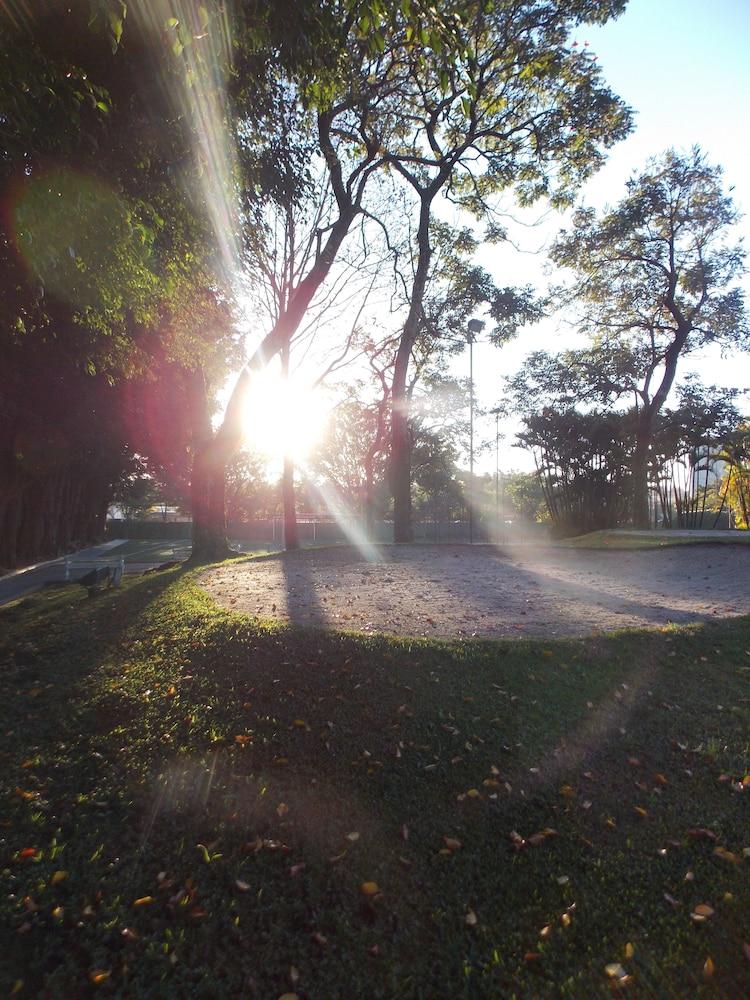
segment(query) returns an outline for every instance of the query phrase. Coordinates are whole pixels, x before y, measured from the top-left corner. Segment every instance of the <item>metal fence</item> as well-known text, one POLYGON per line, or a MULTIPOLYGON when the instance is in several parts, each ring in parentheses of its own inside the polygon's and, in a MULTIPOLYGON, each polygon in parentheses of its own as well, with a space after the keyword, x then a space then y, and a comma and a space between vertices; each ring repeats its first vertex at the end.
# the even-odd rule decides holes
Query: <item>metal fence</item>
MULTIPOLYGON (((365 536, 360 519, 339 519, 304 516, 297 520, 300 543, 308 545, 344 544, 360 540, 365 536)), ((138 540, 190 540, 192 529, 191 521, 138 521, 111 519, 107 521, 106 533, 108 538, 124 538, 138 540)), ((474 521, 473 530, 474 542, 505 542, 544 541, 548 536, 548 529, 546 525, 517 522, 506 522, 498 527, 474 521)), ((283 518, 277 517, 229 524, 226 533, 232 541, 279 547, 283 544, 283 518)), ((414 541, 419 542, 446 543, 469 543, 470 530, 468 521, 420 521, 413 524, 414 541)), ((385 544, 393 541, 393 522, 376 521, 373 542, 385 544)))

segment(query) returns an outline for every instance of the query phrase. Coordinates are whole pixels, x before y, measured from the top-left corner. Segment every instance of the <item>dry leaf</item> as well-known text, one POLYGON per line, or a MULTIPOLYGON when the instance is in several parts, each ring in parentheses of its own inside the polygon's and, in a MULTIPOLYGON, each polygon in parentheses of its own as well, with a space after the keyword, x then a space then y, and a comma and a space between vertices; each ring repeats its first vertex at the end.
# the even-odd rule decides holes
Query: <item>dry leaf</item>
POLYGON ((150 895, 137 898, 133 903, 133 906, 139 907, 140 906, 148 905, 154 902, 154 897, 150 895))
POLYGON ((465 925, 472 927, 477 925, 478 921, 477 914, 471 909, 469 909, 466 914, 464 919, 465 925))
POLYGON ((714 855, 724 860, 734 864, 742 864, 742 858, 738 855, 721 846, 717 846, 713 851, 714 855))
POLYGON ((703 967, 703 976, 705 979, 709 979, 713 976, 715 968, 714 963, 710 955, 706 960, 703 967))
POLYGON ((624 955, 626 959, 631 959, 634 954, 634 945, 630 942, 626 944, 624 951, 624 955))
POLYGON ((694 922, 699 923, 704 922, 714 914, 713 908, 707 904, 697 904, 691 913, 691 918, 694 922))
POLYGON ((282 818, 289 812, 289 806, 282 802, 277 807, 276 811, 279 817, 282 818))
POLYGON ((451 852, 458 850, 462 847, 462 843, 458 839, 445 836, 442 838, 446 848, 451 852))
POLYGON ((377 883, 373 881, 368 881, 361 884, 360 888, 360 892, 367 897, 372 897, 377 895, 380 893, 380 889, 377 883))
POLYGON ((104 982, 109 978, 111 974, 109 970, 98 969, 90 970, 88 977, 91 983, 95 985, 98 985, 104 982))
POLYGON ((647 810, 640 806, 635 806, 634 811, 639 817, 643 818, 647 818, 648 814, 647 810))
POLYGON ((620 963, 611 963, 605 966, 605 973, 609 978, 621 980, 627 977, 627 973, 620 963))
POLYGON ((356 843, 360 838, 359 832, 354 831, 346 834, 346 839, 352 843, 356 843))
POLYGON ((716 834, 710 829, 702 827, 695 827, 687 830, 687 836, 688 836, 694 839, 708 839, 714 841, 718 839, 716 834))
POLYGON ((52 876, 50 881, 52 885, 57 885, 64 881, 68 878, 68 871, 57 870, 52 876))

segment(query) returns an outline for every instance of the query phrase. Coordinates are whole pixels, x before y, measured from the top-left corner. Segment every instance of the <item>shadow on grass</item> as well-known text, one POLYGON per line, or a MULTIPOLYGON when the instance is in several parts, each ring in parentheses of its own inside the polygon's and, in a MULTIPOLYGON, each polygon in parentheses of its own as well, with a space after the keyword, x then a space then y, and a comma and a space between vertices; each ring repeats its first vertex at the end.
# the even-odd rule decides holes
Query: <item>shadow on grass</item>
POLYGON ((610 995, 604 964, 619 961, 653 995, 698 995, 707 953, 714 957, 717 995, 740 995, 750 897, 746 867, 713 855, 715 842, 738 853, 745 832, 746 800, 718 775, 741 776, 750 720, 746 695, 750 623, 747 618, 695 627, 570 640, 445 643, 261 627, 223 611, 178 571, 132 583, 111 602, 29 604, 15 622, 15 652, 31 643, 35 674, 7 684, 7 693, 27 711, 1 740, 14 814, 6 835, 13 898, 0 900, 4 945, 0 967, 8 982, 23 978, 28 992, 54 997, 86 995, 92 971, 105 970, 107 988, 132 996, 278 996, 290 990, 289 967, 299 970, 301 995, 389 998, 610 995), (67 700, 59 688, 32 694, 42 667, 69 682, 67 700), (688 916, 698 902, 713 904, 716 918, 698 927, 688 916), (710 827, 718 842, 688 837, 690 827, 710 827), (88 643, 88 656, 69 664, 70 651, 88 643), (362 883, 377 883, 375 895, 362 894, 362 883))

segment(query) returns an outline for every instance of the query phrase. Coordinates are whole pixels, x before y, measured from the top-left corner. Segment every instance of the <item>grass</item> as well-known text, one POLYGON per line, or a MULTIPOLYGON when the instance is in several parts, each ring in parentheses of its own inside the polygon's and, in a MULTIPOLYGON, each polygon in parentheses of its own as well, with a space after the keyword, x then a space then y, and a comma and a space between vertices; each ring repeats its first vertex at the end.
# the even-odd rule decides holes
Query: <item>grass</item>
POLYGON ((569 548, 592 549, 634 550, 658 548, 685 545, 728 544, 750 544, 750 532, 729 532, 724 536, 712 536, 708 537, 679 535, 668 532, 644 532, 640 534, 631 534, 616 530, 601 530, 558 541, 554 545, 569 548))
POLYGON ((746 619, 574 640, 441 643, 285 629, 219 610, 183 569, 126 580, 121 589, 90 600, 78 588, 49 590, 0 610, 0 725, 3 893, 0 903, 0 989, 23 996, 231 997, 410 998, 609 996, 632 983, 634 996, 742 996, 750 983, 750 881, 748 795, 740 783, 750 769, 750 621, 746 619), (700 903, 715 911, 701 922, 690 917, 700 903))

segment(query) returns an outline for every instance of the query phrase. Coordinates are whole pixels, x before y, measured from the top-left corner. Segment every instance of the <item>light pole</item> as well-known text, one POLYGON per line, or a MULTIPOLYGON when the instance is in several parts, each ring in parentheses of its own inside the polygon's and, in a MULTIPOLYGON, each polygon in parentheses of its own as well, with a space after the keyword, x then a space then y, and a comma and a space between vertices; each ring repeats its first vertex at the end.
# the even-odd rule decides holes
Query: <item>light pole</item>
POLYGON ((493 410, 495 416, 496 430, 495 440, 496 462, 495 485, 496 526, 497 540, 500 541, 500 498, 499 483, 500 479, 499 466, 499 425, 500 407, 493 410))
POLYGON ((473 344, 476 339, 476 335, 481 332, 485 324, 483 320, 472 319, 468 321, 467 341, 469 345, 470 373, 469 377, 470 387, 470 469, 469 492, 469 542, 473 545, 473 507, 472 494, 474 483, 474 477, 473 473, 474 465, 473 432, 474 400, 473 361, 473 344))

